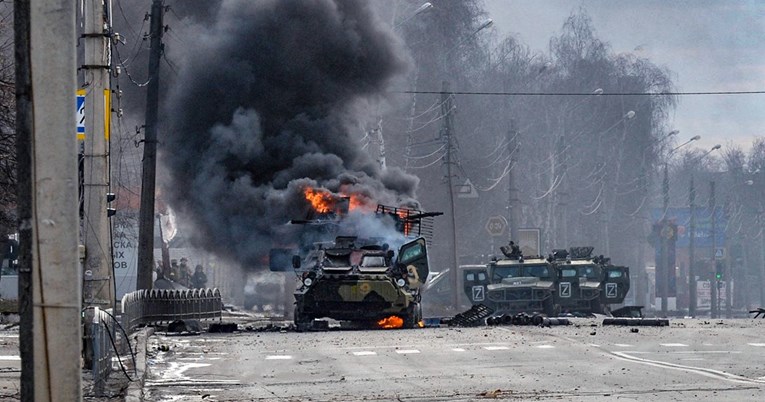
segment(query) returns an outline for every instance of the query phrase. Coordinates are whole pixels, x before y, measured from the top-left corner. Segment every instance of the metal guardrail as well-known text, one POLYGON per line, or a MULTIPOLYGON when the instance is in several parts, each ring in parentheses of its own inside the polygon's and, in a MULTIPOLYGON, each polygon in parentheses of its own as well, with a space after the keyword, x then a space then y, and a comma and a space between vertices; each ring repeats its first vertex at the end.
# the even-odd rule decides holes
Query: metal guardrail
POLYGON ((208 319, 221 318, 223 305, 219 289, 191 289, 185 290, 153 289, 151 290, 140 290, 126 294, 122 300, 122 324, 125 330, 130 333, 139 326, 149 324, 158 324, 167 323, 178 320, 195 319, 208 319))
POLYGON ((103 396, 106 382, 112 370, 113 344, 115 338, 115 325, 109 326, 108 324, 113 318, 109 312, 95 307, 93 310, 92 323, 89 327, 92 340, 93 353, 92 358, 92 372, 94 383, 94 392, 96 396, 103 396))

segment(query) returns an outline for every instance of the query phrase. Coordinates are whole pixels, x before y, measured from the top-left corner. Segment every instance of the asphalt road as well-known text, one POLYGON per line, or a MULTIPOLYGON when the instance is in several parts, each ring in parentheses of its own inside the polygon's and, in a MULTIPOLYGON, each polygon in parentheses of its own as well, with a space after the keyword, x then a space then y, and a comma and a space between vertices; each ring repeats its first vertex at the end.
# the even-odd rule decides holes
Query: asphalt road
POLYGON ((765 386, 765 320, 748 319, 716 321, 692 320, 673 320, 670 327, 641 327, 636 334, 627 327, 602 327, 599 320, 578 319, 573 326, 547 328, 529 327, 429 328, 410 330, 337 331, 304 333, 252 332, 182 336, 157 333, 149 340, 148 375, 144 390, 147 401, 236 401, 245 400, 290 401, 357 401, 364 400, 441 401, 499 399, 619 400, 761 400, 765 386))

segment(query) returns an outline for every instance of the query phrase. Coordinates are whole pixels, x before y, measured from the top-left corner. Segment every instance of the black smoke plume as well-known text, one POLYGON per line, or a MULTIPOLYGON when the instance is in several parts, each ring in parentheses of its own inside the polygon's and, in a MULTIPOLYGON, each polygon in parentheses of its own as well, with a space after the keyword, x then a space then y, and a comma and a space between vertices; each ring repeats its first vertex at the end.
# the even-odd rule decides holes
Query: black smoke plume
POLYGON ((205 248, 250 266, 259 265, 271 246, 296 240, 295 225, 285 225, 292 219, 304 219, 310 209, 303 192, 306 186, 324 188, 334 192, 360 194, 381 204, 417 206, 414 200, 417 178, 396 169, 381 170, 359 145, 364 119, 369 117, 370 105, 380 101, 390 82, 408 66, 391 31, 377 19, 368 3, 354 0, 231 0, 204 9, 215 14, 186 33, 187 48, 166 103, 162 161, 170 173, 165 187, 171 205, 194 224, 194 239, 205 248))

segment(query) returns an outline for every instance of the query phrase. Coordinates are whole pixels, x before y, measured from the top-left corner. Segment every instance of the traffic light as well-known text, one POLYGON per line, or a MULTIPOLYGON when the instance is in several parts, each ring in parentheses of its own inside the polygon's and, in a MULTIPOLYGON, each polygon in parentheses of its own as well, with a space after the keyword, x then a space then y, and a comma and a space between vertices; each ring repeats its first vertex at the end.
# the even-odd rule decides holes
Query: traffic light
POLYGON ((724 266, 723 262, 717 260, 716 265, 716 269, 715 276, 716 280, 722 280, 724 275, 724 266))

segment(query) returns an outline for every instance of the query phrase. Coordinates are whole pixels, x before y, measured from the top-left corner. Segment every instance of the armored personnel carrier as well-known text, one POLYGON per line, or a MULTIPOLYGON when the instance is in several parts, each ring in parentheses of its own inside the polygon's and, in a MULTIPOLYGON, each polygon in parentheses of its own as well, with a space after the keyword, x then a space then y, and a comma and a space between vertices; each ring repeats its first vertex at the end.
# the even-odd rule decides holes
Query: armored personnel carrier
POLYGON ((295 293, 296 305, 294 319, 299 330, 310 328, 314 319, 323 318, 364 323, 386 327, 414 328, 422 320, 420 287, 426 281, 429 271, 425 238, 419 238, 403 245, 396 253, 378 240, 340 236, 333 242, 317 244, 304 260, 297 256, 293 256, 293 265, 302 283, 295 293))
POLYGON ((557 290, 554 295, 554 303, 560 306, 561 311, 565 313, 582 314, 610 314, 610 305, 622 303, 630 287, 629 267, 611 265, 610 259, 603 256, 592 256, 593 247, 573 247, 568 250, 555 250, 549 259, 557 273, 557 290))
POLYGON ((505 257, 500 259, 494 259, 483 268, 464 269, 463 274, 464 290, 470 300, 474 305, 483 304, 492 309, 495 315, 512 315, 520 313, 543 313, 553 317, 557 312, 553 295, 555 289, 556 273, 549 261, 541 256, 524 257, 518 248, 511 242, 510 246, 501 248, 505 257))
MULTIPOLYGON (((424 212, 416 210, 379 205, 373 217, 393 229, 387 232, 387 241, 381 238, 364 238, 356 236, 336 236, 334 240, 315 242, 309 247, 303 246, 298 250, 272 249, 269 262, 271 271, 284 271, 290 264, 290 259, 284 252, 292 252, 291 264, 297 276, 298 286, 294 294, 295 299, 294 322, 299 331, 313 328, 314 320, 325 318, 382 328, 412 328, 418 325, 422 318, 421 307, 421 287, 427 281, 429 270, 426 239, 432 235, 432 217, 442 214, 438 212, 424 212), (393 250, 388 241, 401 245, 397 250, 393 250)), ((313 230, 319 230, 322 226, 337 227, 338 220, 312 222, 313 230)))

